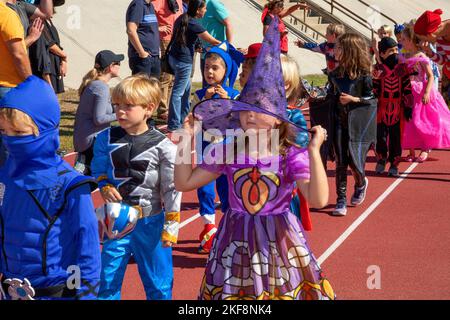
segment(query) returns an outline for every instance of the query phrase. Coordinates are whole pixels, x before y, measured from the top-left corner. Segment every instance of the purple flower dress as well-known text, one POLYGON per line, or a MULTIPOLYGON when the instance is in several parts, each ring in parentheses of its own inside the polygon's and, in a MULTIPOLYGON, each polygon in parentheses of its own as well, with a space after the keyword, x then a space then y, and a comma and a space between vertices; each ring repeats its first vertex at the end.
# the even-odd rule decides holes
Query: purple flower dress
POLYGON ((229 199, 230 208, 221 220, 208 260, 198 299, 204 300, 243 299, 247 300, 260 299, 283 299, 287 300, 302 299, 308 300, 317 299, 334 299, 335 295, 330 284, 323 274, 321 269, 307 244, 301 224, 297 217, 289 211, 295 181, 299 179, 309 179, 309 156, 306 149, 290 147, 284 160, 279 156, 265 159, 261 162, 238 155, 234 164, 219 165, 202 163, 200 167, 213 173, 226 174, 230 188, 229 199), (269 164, 266 160, 273 160, 269 164))

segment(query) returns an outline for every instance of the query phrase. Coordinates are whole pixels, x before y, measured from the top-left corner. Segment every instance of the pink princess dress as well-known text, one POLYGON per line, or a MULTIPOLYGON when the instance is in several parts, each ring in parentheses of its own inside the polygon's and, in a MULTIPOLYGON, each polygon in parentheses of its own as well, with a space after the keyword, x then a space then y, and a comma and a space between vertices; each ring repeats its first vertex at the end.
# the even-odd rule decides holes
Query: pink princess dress
POLYGON ((230 188, 229 195, 229 208, 221 220, 208 260, 199 295, 200 300, 263 300, 270 299, 293 300, 335 299, 333 290, 308 246, 300 220, 291 212, 290 207, 294 182, 299 179, 309 179, 309 158, 307 149, 290 147, 284 160, 281 156, 270 157, 272 162, 256 160, 238 155, 234 164, 219 165, 202 163, 201 168, 219 174, 226 174, 230 188), (274 161, 279 165, 273 167, 274 161))
POLYGON ((416 76, 411 76, 411 85, 414 98, 414 103, 412 119, 405 122, 402 137, 402 149, 419 149, 424 150, 450 148, 450 111, 445 101, 439 91, 433 86, 430 93, 430 100, 428 104, 424 104, 422 100, 427 84, 426 74, 425 72, 426 68, 430 63, 429 59, 425 57, 414 57, 407 60, 408 66, 418 72, 416 76))

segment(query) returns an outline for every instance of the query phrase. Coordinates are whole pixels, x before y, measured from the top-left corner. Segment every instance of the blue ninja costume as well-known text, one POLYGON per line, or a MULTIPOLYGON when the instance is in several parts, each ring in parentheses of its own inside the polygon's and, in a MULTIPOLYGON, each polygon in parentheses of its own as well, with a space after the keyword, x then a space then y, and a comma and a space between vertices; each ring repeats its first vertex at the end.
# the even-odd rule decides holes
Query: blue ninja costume
POLYGON ((97 187, 94 179, 82 176, 70 167, 56 152, 59 147, 59 132, 60 110, 57 98, 49 85, 35 76, 31 76, 8 93, 0 102, 0 108, 10 108, 17 109, 30 116, 39 129, 39 135, 15 136, 2 136, 3 142, 8 152, 8 157, 4 165, 0 169, 0 189, 4 195, 2 200, 0 194, 0 273, 3 273, 3 287, 8 294, 8 279, 16 278, 20 280, 28 279, 35 292, 34 299, 95 299, 99 285, 100 271, 100 247, 98 233, 98 227, 90 192, 97 187), (71 282, 71 276, 76 275, 78 269, 80 278, 78 289, 67 285, 68 279, 76 288, 76 281, 71 282))

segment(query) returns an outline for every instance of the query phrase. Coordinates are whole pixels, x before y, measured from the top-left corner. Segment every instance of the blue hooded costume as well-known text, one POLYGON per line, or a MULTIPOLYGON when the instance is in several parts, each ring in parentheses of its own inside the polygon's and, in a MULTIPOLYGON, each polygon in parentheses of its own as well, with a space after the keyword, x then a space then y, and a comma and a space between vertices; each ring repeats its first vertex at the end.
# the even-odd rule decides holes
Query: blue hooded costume
MULTIPOLYGON (((206 55, 206 60, 212 53, 219 55, 225 63, 226 67, 226 72, 221 84, 222 87, 228 94, 229 99, 236 99, 239 95, 239 91, 233 88, 235 82, 237 77, 240 65, 244 60, 244 55, 226 41, 225 41, 220 44, 211 48, 206 55)), ((228 184, 225 176, 223 175, 217 179, 217 183, 212 182, 197 189, 197 193, 199 201, 200 213, 204 220, 205 224, 211 223, 214 224, 215 200, 215 193, 214 186, 216 184, 221 204, 221 208, 222 212, 226 212, 228 205, 228 184)), ((208 248, 213 241, 213 237, 208 234, 204 235, 205 232, 202 232, 200 241, 207 242, 206 246, 200 245, 199 252, 208 252, 208 248)), ((204 99, 208 86, 196 91, 195 94, 200 102, 204 99)), ((208 145, 208 143, 204 141, 202 145, 203 151, 208 145)), ((212 99, 220 98, 219 94, 213 94, 212 99)))
POLYGON ((49 84, 34 76, 30 76, 22 83, 7 94, 0 102, 0 108, 10 108, 19 110, 30 116, 39 129, 39 135, 15 136, 2 136, 3 142, 8 152, 8 157, 4 165, 0 169, 0 233, 0 273, 4 273, 2 280, 14 278, 21 280, 28 279, 35 292, 35 299, 96 299, 100 274, 100 248, 97 222, 91 197, 91 191, 96 188, 96 182, 91 178, 81 176, 66 163, 56 152, 59 147, 59 132, 60 110, 57 98, 49 84))
MULTIPOLYGON (((206 55, 206 60, 210 54, 216 54, 220 56, 225 63, 226 67, 226 72, 221 84, 224 90, 227 92, 230 99, 236 99, 239 94, 239 91, 233 88, 235 82, 237 77, 240 64, 244 61, 244 55, 236 49, 230 44, 226 40, 220 44, 211 48, 206 55)), ((201 102, 204 97, 209 86, 196 91, 195 93, 201 102)), ((219 97, 216 93, 212 98, 214 99, 219 97)))

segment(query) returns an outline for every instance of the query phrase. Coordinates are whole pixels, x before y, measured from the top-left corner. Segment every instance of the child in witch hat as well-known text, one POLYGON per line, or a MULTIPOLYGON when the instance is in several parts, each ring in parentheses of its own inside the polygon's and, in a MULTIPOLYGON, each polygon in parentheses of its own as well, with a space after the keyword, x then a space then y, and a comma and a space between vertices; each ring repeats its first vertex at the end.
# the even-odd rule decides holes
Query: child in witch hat
POLYGON ((321 161, 319 149, 326 137, 326 131, 319 126, 311 130, 314 134, 308 148, 299 148, 292 142, 295 137, 289 131, 304 130, 288 120, 286 111, 287 105, 280 60, 280 42, 278 30, 278 19, 274 19, 266 35, 254 69, 238 100, 214 99, 203 101, 193 109, 194 117, 202 121, 203 130, 212 128, 224 132, 228 129, 235 129, 246 134, 270 132, 271 137, 279 129, 280 135, 278 141, 269 137, 264 145, 259 138, 257 149, 245 143, 246 152, 238 147, 232 158, 228 158, 226 162, 208 160, 193 169, 191 164, 178 163, 175 168, 175 187, 181 191, 192 190, 215 179, 222 174, 226 174, 229 184, 229 208, 221 221, 210 253, 201 287, 199 299, 334 299, 335 295, 329 283, 311 252, 304 236, 304 232, 299 220, 290 210, 291 196, 295 181, 312 206, 324 207, 328 200, 328 187, 326 174, 321 161), (269 143, 279 147, 279 152, 270 152, 269 143))

